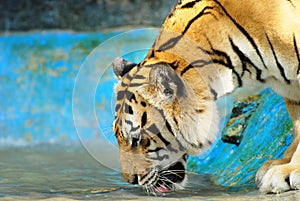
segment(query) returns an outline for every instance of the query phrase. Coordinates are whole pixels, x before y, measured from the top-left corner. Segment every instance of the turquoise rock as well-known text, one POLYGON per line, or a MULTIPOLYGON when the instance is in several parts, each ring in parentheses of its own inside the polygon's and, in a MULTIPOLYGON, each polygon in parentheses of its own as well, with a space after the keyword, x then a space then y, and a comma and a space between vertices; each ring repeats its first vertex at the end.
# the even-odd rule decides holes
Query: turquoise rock
POLYGON ((234 111, 243 110, 242 115, 243 118, 235 118, 239 115, 231 114, 233 122, 223 129, 218 140, 213 144, 210 150, 198 156, 190 156, 188 162, 188 170, 203 174, 209 174, 213 176, 215 182, 221 185, 228 186, 241 186, 254 184, 254 178, 257 171, 267 160, 281 158, 285 150, 291 142, 293 137, 292 128, 292 123, 282 98, 271 90, 268 89, 261 92, 260 96, 255 102, 249 103, 249 99, 242 104, 244 102, 235 103, 234 111), (226 131, 234 130, 238 126, 242 127, 235 135, 240 137, 241 141, 232 145, 221 140, 226 136, 226 131), (246 107, 239 107, 242 105, 246 107))

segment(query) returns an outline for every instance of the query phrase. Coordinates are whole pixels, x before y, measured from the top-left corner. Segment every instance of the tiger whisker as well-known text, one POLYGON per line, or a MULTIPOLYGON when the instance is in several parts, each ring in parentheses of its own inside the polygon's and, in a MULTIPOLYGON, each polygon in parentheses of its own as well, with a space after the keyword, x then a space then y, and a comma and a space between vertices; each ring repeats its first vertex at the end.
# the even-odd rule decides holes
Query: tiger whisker
POLYGON ((172 183, 170 184, 174 184, 176 183, 167 178, 163 176, 162 176, 160 177, 159 177, 162 182, 166 181, 172 183))
POLYGON ((171 183, 176 189, 176 186, 178 188, 182 188, 182 186, 178 184, 163 176, 159 178, 161 179, 161 180, 168 188, 173 189, 175 188, 173 188, 172 188, 165 183, 164 181, 171 183))
POLYGON ((164 173, 175 172, 176 173, 177 172, 184 173, 188 173, 186 171, 182 170, 165 170, 160 173, 164 173))
POLYGON ((172 189, 173 189, 170 185, 165 182, 167 182, 172 183, 170 184, 176 185, 175 182, 173 182, 170 180, 166 178, 162 178, 161 176, 160 180, 167 188, 172 189))
POLYGON ((181 178, 183 178, 183 176, 179 174, 177 174, 180 173, 184 173, 184 171, 177 171, 179 172, 177 173, 175 172, 173 171, 165 171, 160 174, 161 175, 163 176, 168 175, 175 175, 181 178))
POLYGON ((148 195, 148 196, 153 195, 157 196, 156 195, 156 194, 154 190, 155 188, 153 184, 150 184, 142 186, 144 187, 148 195))
POLYGON ((183 170, 164 170, 160 173, 169 172, 179 172, 183 173, 188 174, 198 175, 199 174, 191 171, 183 170))
POLYGON ((153 194, 156 198, 157 196, 157 195, 155 191, 153 190, 155 189, 154 185, 152 185, 150 186, 151 194, 153 194))
POLYGON ((149 190, 147 186, 144 186, 145 189, 148 195, 149 197, 150 195, 149 190))
POLYGON ((166 172, 170 171, 174 172, 178 172, 189 173, 187 174, 192 173, 193 173, 195 172, 185 171, 187 170, 183 170, 179 169, 181 170, 163 170, 160 172, 166 172))

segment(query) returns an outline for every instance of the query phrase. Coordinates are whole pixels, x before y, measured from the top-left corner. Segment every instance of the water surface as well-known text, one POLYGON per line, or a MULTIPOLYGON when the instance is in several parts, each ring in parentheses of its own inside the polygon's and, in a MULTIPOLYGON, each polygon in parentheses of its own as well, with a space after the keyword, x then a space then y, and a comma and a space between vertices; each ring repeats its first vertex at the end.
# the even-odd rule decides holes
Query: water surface
POLYGON ((194 199, 199 200, 271 200, 275 199, 286 200, 294 198, 300 198, 300 193, 287 193, 280 195, 262 195, 257 192, 254 186, 224 187, 213 184, 211 177, 207 175, 200 175, 193 173, 188 174, 189 182, 185 190, 160 196, 149 195, 142 189, 136 186, 132 186, 124 182, 120 172, 114 171, 104 167, 95 160, 84 150, 80 144, 74 145, 44 144, 39 145, 20 147, 8 147, 0 149, 0 195, 0 199, 9 200, 18 200, 23 199, 27 200, 44 199, 55 199, 59 200, 63 199, 86 200, 150 200, 190 200, 194 199))

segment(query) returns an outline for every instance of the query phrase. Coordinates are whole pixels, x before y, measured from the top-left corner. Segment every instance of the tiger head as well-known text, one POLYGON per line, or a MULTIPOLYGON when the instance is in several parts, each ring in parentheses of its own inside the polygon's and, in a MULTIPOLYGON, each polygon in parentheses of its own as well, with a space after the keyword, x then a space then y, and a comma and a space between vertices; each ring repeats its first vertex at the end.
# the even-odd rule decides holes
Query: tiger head
POLYGON ((115 87, 116 98, 115 117, 113 129, 119 145, 121 166, 123 176, 126 181, 132 184, 137 184, 142 186, 148 191, 155 193, 162 193, 183 188, 186 182, 186 163, 188 154, 195 154, 207 148, 214 141, 217 131, 217 118, 215 104, 210 92, 200 78, 188 77, 185 79, 179 76, 176 72, 169 64, 161 62, 151 65, 146 65, 142 66, 131 63, 121 58, 117 58, 113 64, 114 71, 119 80, 118 84, 115 87), (192 86, 187 82, 192 81, 192 86))

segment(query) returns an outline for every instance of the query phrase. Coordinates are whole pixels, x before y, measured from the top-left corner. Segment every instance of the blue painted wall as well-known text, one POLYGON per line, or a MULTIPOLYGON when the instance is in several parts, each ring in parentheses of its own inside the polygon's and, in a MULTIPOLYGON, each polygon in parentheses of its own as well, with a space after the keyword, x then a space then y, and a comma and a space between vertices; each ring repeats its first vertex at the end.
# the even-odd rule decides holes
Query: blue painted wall
POLYGON ((73 139, 78 139, 72 117, 72 92, 76 76, 84 60, 90 51, 106 39, 107 39, 119 33, 102 34, 104 33, 76 34, 64 32, 34 32, 6 35, 0 36, 0 92, 1 96, 0 103, 0 141, 7 143, 22 143, 47 142, 73 139))

